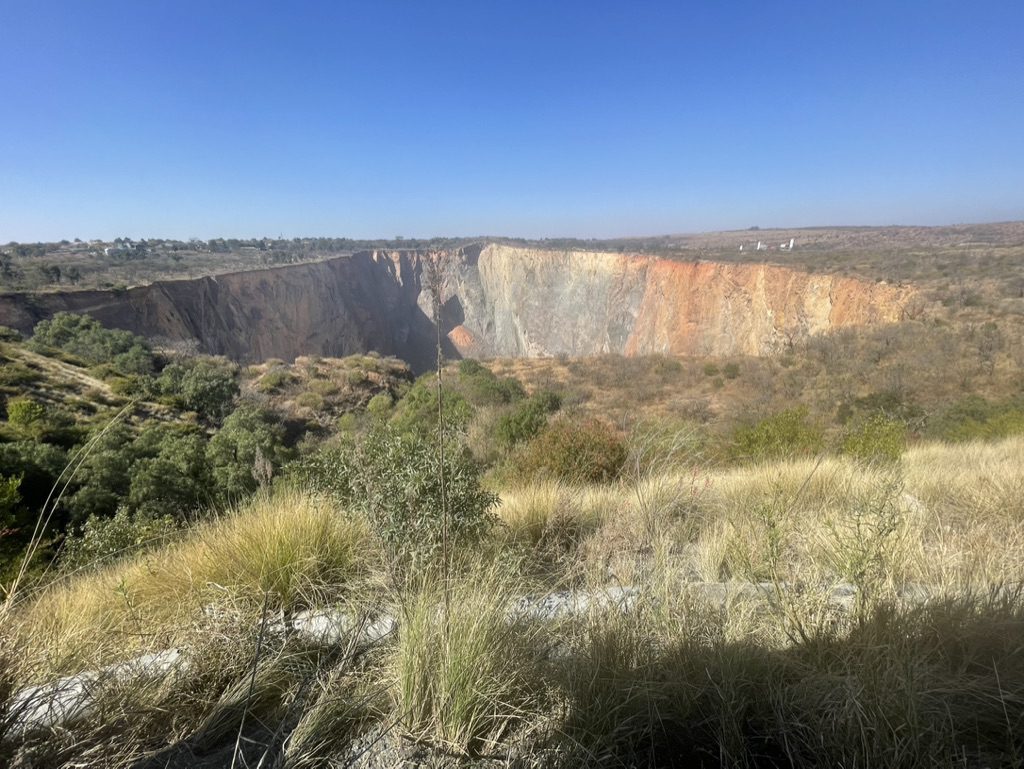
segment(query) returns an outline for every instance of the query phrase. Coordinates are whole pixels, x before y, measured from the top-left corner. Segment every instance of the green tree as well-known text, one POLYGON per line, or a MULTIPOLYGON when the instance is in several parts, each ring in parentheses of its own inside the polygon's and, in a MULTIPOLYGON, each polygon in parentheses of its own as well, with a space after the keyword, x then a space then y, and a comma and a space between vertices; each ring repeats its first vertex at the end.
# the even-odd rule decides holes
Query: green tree
POLYGON ((26 436, 39 437, 46 432, 48 426, 47 419, 47 411, 44 405, 27 396, 19 396, 7 401, 7 409, 8 423, 26 436))
POLYGON ((31 440, 24 440, 0 445, 0 467, 7 476, 22 476, 20 491, 26 508, 38 512, 42 507, 51 489, 68 463, 68 453, 59 447, 31 440))
POLYGON ((126 497, 131 483, 131 471, 135 456, 132 433, 124 424, 118 423, 110 427, 97 439, 76 475, 83 481, 81 487, 70 497, 68 504, 75 520, 83 520, 90 516, 109 516, 115 512, 119 503, 126 497))
POLYGON ((160 393, 176 397, 184 408, 195 411, 208 418, 219 420, 228 412, 239 390, 236 378, 237 368, 233 365, 210 358, 198 358, 189 361, 172 363, 165 367, 157 381, 157 388, 160 393))
POLYGON ((266 472, 261 465, 265 465, 271 473, 280 468, 290 456, 283 443, 284 431, 273 414, 252 404, 241 404, 225 421, 222 427, 210 441, 206 453, 218 491, 224 497, 231 499, 243 497, 255 491, 259 483, 258 478, 266 472))
POLYGON ((9 477, 0 474, 0 536, 2 536, 2 530, 16 524, 16 512, 21 501, 21 497, 19 492, 22 476, 18 475, 9 477))
POLYGON ((184 427, 169 425, 154 425, 142 431, 133 446, 136 458, 131 471, 132 476, 127 495, 127 502, 133 512, 156 517, 169 515, 178 518, 184 517, 202 503, 211 499, 212 478, 206 455, 208 446, 204 433, 194 427, 184 427))

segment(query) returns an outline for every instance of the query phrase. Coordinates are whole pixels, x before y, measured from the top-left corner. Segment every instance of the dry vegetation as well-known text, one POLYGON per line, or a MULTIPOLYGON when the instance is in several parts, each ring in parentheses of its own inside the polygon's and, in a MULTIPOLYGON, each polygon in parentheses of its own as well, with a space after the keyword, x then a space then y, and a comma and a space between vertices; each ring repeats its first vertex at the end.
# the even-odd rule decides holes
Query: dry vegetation
MULTIPOLYGON (((1024 433, 1022 299, 1017 293, 1020 225, 917 231, 883 231, 802 231, 818 243, 784 256, 787 262, 825 269, 832 259, 886 279, 919 281, 931 296, 905 324, 815 338, 772 359, 623 358, 463 361, 445 371, 444 410, 500 499, 484 538, 446 558, 443 568, 395 569, 395 540, 438 511, 402 505, 417 493, 434 494, 437 464, 410 468, 394 460, 413 437, 428 447, 436 432, 437 399, 430 378, 413 382, 403 364, 374 356, 272 362, 232 372, 246 401, 272 410, 300 469, 257 478, 249 459, 239 475, 258 492, 250 500, 165 531, 160 542, 131 542, 130 555, 73 570, 59 559, 19 586, 0 608, 0 765, 23 767, 362 766, 465 763, 487 766, 987 767, 1024 765, 1024 433), (311 467, 348 482, 357 469, 337 463, 375 433, 403 437, 364 478, 362 499, 298 479, 311 467), (58 680, 68 693, 88 689, 88 707, 26 730, 25 688, 58 680), (573 461, 596 446, 590 483, 571 464, 529 465, 552 446, 573 461), (891 233, 890 252, 874 247, 891 233)), ((43 357, 11 341, 0 346, 0 394, 74 412, 75 421, 97 421, 131 401, 123 376, 106 375, 54 353, 43 357)), ((738 258, 737 243, 780 234, 751 232, 661 243, 664 254, 738 258)), ((136 401, 136 418, 199 419, 167 403, 136 401)), ((460 455, 449 490, 471 486, 469 456, 460 455)))
POLYGON ((1019 726, 1024 716, 1024 606, 1018 588, 1024 578, 1024 438, 996 442, 915 445, 897 462, 866 464, 843 458, 801 459, 710 470, 681 443, 649 463, 636 451, 621 480, 600 486, 541 481, 504 490, 497 512, 501 523, 472 554, 462 553, 447 579, 427 576, 396 589, 382 574, 383 558, 364 520, 328 499, 283 486, 153 552, 24 591, 2 611, 9 690, 175 647, 185 662, 159 674, 107 677, 96 686, 98 707, 59 729, 7 734, 5 759, 16 765, 227 765, 236 751, 252 765, 317 766, 370 744, 380 759, 413 759, 400 734, 437 756, 502 757, 543 765, 970 766, 1015 765, 1022 749, 1019 726), (333 645, 283 629, 299 609, 310 607, 340 606, 351 618, 394 615, 398 631, 371 648, 357 647, 358 621, 333 645), (625 587, 636 589, 628 604, 595 600, 577 611, 544 618, 510 610, 521 596, 596 595, 625 587))

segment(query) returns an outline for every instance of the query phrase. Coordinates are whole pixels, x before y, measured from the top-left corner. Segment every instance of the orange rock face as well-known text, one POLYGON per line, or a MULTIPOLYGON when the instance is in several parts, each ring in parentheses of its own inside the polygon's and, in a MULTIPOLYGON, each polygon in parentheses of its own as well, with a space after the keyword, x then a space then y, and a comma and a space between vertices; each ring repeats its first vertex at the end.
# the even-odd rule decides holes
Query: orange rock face
POLYGON ((899 321, 910 292, 882 284, 805 273, 769 265, 740 265, 705 263, 682 263, 653 259, 648 268, 646 289, 634 327, 624 351, 628 354, 659 352, 678 354, 739 354, 761 355, 773 352, 789 342, 842 327, 899 321))
POLYGON ((454 344, 456 348, 466 356, 471 357, 474 350, 479 347, 478 343, 474 335, 464 325, 458 325, 451 329, 447 334, 448 339, 454 344))

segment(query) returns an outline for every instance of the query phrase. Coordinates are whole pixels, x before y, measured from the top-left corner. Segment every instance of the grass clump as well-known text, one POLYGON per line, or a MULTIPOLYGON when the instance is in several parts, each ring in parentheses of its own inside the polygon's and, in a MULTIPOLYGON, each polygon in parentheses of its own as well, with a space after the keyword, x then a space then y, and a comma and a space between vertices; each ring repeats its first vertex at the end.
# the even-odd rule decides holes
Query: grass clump
POLYGON ((499 564, 470 569, 466 575, 449 583, 449 594, 445 596, 440 582, 428 580, 412 588, 403 607, 403 626, 388 665, 395 707, 408 733, 446 749, 469 755, 485 754, 535 721, 543 709, 543 685, 538 673, 542 652, 540 625, 525 617, 510 616, 510 608, 521 589, 521 583, 509 576, 509 564, 499 564))
POLYGON ((214 606, 261 605, 266 597, 272 609, 290 611, 308 604, 328 601, 343 595, 373 559, 366 522, 343 512, 327 500, 286 488, 274 493, 259 495, 240 509, 195 526, 180 542, 76 578, 59 580, 44 590, 17 616, 26 657, 35 658, 43 668, 57 674, 93 667, 151 648, 172 648, 183 628, 214 606))

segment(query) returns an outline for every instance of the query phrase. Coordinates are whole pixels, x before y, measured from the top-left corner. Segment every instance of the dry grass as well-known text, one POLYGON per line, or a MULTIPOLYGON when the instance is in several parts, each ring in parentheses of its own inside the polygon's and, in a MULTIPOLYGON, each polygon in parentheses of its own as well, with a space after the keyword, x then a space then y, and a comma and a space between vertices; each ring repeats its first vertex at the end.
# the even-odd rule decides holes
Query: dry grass
POLYGON ((543 654, 543 628, 534 620, 510 618, 509 608, 524 588, 513 565, 503 558, 489 563, 480 563, 450 584, 447 597, 437 582, 427 582, 414 588, 403 600, 402 631, 386 665, 397 715, 406 729, 417 738, 459 753, 471 755, 492 752, 506 739, 540 719, 544 688, 539 669, 543 654))
POLYGON ((173 647, 180 638, 189 634, 204 611, 237 613, 245 607, 259 606, 269 594, 272 608, 289 610, 305 604, 319 604, 336 598, 360 571, 365 571, 370 550, 366 523, 337 509, 327 501, 289 488, 270 495, 259 495, 244 507, 198 526, 184 542, 79 577, 61 581, 45 589, 15 616, 25 657, 33 660, 33 670, 46 674, 58 674, 96 666, 135 652, 173 647))
POLYGON ((1024 479, 1024 437, 991 444, 918 446, 893 465, 864 465, 844 458, 780 462, 705 473, 660 466, 612 485, 587 487, 548 483, 506 490, 497 513, 505 524, 480 555, 459 564, 448 585, 428 578, 398 594, 378 595, 400 619, 398 637, 357 658, 277 637, 257 660, 255 639, 261 598, 272 594, 275 607, 329 601, 374 570, 364 526, 321 501, 288 489, 205 526, 191 539, 148 556, 55 586, 18 611, 13 628, 22 639, 13 669, 51 675, 171 642, 192 647, 203 664, 163 683, 122 684, 105 715, 64 733, 59 759, 38 762, 54 766, 131 754, 177 743, 216 745, 235 739, 243 712, 257 713, 263 727, 279 734, 280 762, 289 766, 324 765, 361 728, 396 728, 435 748, 471 755, 514 751, 550 765, 861 766, 907 767, 1019 765, 1024 754, 1024 601, 1017 586, 1024 581, 1024 525, 1019 490, 1024 479), (581 615, 540 622, 508 612, 517 594, 538 592, 530 559, 559 565, 549 585, 595 589, 626 582, 640 591, 627 612, 596 601, 581 615), (829 604, 829 590, 842 581, 856 590, 852 608, 829 604), (202 613, 218 597, 237 612, 202 613), (751 580, 766 583, 762 592, 743 590, 751 580), (555 542, 562 558, 550 560, 555 542))

